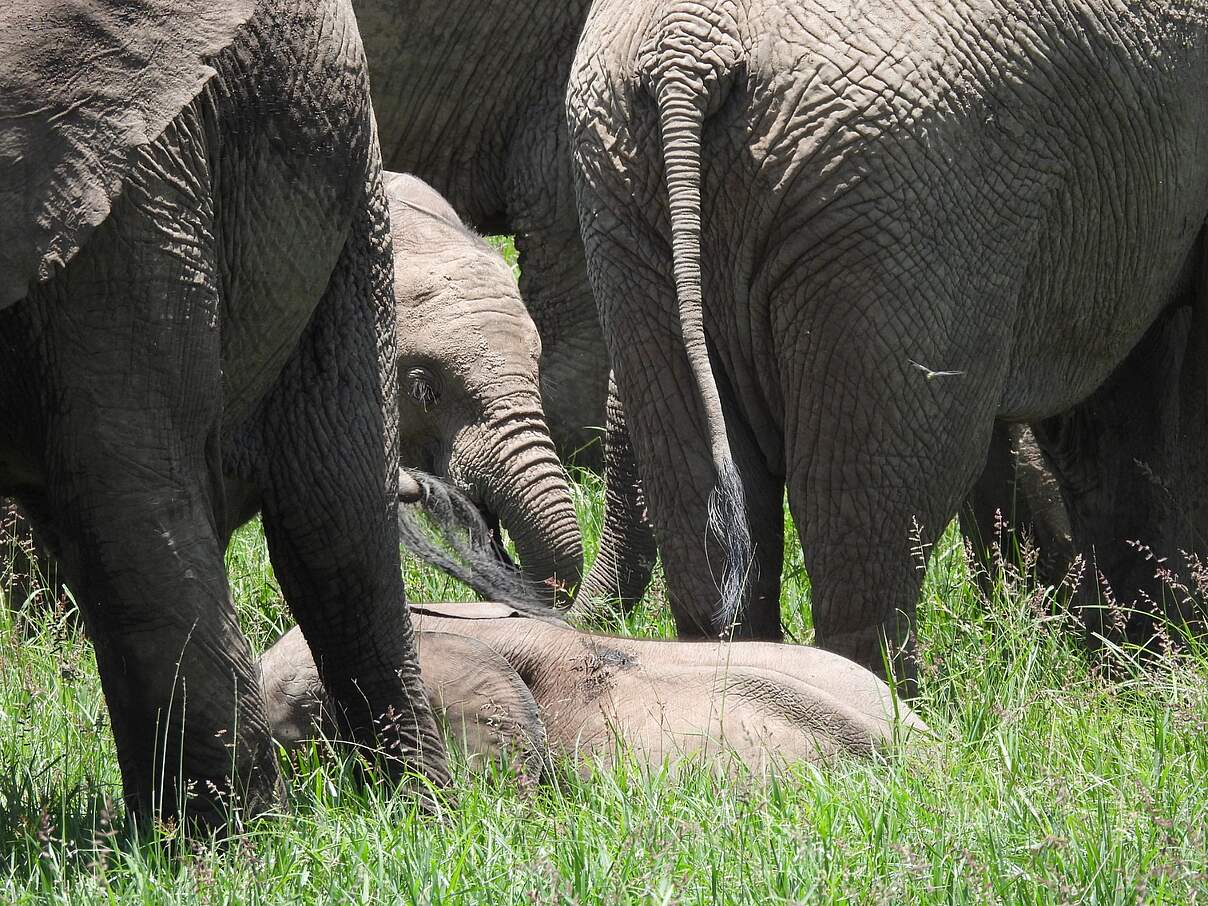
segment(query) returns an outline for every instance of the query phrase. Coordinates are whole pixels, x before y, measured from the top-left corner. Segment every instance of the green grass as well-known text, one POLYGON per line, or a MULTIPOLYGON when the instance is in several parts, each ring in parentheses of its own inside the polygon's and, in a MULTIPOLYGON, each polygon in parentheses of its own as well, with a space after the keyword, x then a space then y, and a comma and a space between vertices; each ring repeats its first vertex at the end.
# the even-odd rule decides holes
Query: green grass
MULTIPOLYGON (((714 902, 1189 902, 1208 899, 1208 783, 1208 655, 1190 653, 1158 668, 1108 681, 1089 669, 1074 634, 1027 584, 1006 576, 987 602, 969 580, 958 538, 951 530, 933 553, 921 608, 922 693, 917 707, 936 733, 934 744, 881 760, 793 770, 770 781, 725 782, 705 773, 657 774, 624 764, 584 780, 566 769, 537 787, 503 772, 472 776, 463 766, 438 815, 419 815, 408 798, 354 783, 339 762, 312 756, 289 768, 289 813, 259 822, 241 839, 171 850, 122 832, 118 772, 91 649, 64 620, 46 616, 30 624, 0 607, 0 901, 275 903, 360 901, 445 903, 714 902)), ((238 533, 227 560, 243 625, 258 650, 289 624, 256 524, 238 533)), ((793 635, 809 639, 807 582, 791 537, 784 610, 793 635)), ((405 572, 410 595, 431 599, 468 597, 458 585, 410 561, 405 572)), ((657 580, 648 603, 617 629, 637 634, 668 634, 657 580)), ((599 533, 600 484, 586 476, 576 492, 590 551, 599 533)))

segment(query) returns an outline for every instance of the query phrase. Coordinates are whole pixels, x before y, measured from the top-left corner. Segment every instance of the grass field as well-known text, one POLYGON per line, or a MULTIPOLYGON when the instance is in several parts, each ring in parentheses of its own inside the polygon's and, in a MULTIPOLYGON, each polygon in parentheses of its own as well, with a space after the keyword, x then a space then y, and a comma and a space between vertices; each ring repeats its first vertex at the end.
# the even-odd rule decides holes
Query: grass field
MULTIPOLYGON (((0 901, 271 903, 320 902, 528 903, 865 902, 1182 903, 1208 899, 1208 655, 1185 653, 1158 667, 1105 680, 1089 668, 1075 635, 1026 582, 1005 576, 989 602, 970 583, 958 537, 951 531, 933 553, 921 609, 922 692, 917 707, 935 732, 933 745, 882 760, 794 770, 770 781, 722 782, 706 773, 650 774, 624 764, 583 781, 566 769, 539 787, 505 773, 471 776, 462 769, 437 816, 418 815, 409 800, 351 782, 344 766, 312 756, 289 768, 289 810, 236 840, 185 847, 177 857, 153 840, 134 840, 123 831, 116 763, 91 649, 63 619, 43 618, 31 627, 0 608, 0 901)), ((244 628, 260 650, 289 624, 257 525, 241 530, 229 554, 229 568, 244 628)), ((783 611, 794 639, 809 640, 808 590, 795 540, 790 536, 783 611)), ((420 600, 467 597, 464 588, 413 563, 407 563, 408 592, 420 600)), ((667 634, 657 581, 648 603, 617 631, 638 634, 667 634)), ((587 476, 577 491, 589 547, 599 534, 599 483, 587 476)))

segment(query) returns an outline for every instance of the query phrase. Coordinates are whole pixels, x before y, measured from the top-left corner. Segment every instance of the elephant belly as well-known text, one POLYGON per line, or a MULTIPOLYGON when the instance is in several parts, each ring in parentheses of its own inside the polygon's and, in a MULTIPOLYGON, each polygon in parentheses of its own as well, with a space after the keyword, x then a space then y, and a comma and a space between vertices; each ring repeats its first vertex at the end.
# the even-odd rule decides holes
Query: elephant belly
MULTIPOLYGON (((1199 196, 1192 200, 1154 197, 1149 215, 1111 230, 1075 230, 1040 241, 1032 273, 1040 275, 1028 284, 1019 300, 1009 368, 999 412, 1003 417, 1031 419, 1063 412, 1092 394, 1127 356, 1165 308, 1187 294, 1202 254, 1198 237, 1205 220, 1205 204, 1199 196), (1074 253, 1062 263, 1054 257, 1074 245, 1074 253)), ((1096 223, 1095 213, 1086 209, 1084 223, 1096 223)), ((1208 186, 1207 173, 1201 175, 1202 184, 1208 186)))

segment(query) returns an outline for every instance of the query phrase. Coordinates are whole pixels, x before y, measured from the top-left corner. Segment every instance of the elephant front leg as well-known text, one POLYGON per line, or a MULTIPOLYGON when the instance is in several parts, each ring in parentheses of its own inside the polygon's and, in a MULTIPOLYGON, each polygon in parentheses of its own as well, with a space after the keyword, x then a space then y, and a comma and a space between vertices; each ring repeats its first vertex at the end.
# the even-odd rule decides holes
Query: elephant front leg
POLYGON ((130 186, 122 203, 60 280, 21 303, 29 320, 42 320, 43 372, 35 378, 44 399, 44 485, 28 502, 56 544, 56 553, 93 639, 129 808, 134 816, 213 827, 277 807, 280 801, 279 780, 256 670, 247 641, 239 630, 223 564, 221 448, 222 398, 218 304, 212 261, 202 253, 208 230, 189 221, 206 207, 192 199, 188 208, 168 203, 182 181, 130 186), (199 242, 185 246, 178 238, 192 227, 199 242))
MULTIPOLYGON (((60 461, 48 476, 56 530, 62 542, 62 567, 70 580, 96 652, 98 666, 117 749, 127 806, 132 816, 213 828, 276 808, 281 802, 279 779, 252 652, 237 623, 224 572, 222 542, 213 528, 218 429, 215 423, 205 459, 185 468, 123 447, 123 435, 164 437, 170 432, 138 422, 129 410, 109 431, 94 422, 86 432, 88 450, 60 461)), ((71 419, 71 432, 81 431, 81 422, 71 419)))
POLYGON ((255 432, 264 526, 273 565, 286 599, 314 655, 320 677, 335 704, 340 734, 377 752, 388 773, 396 778, 416 769, 439 785, 449 780, 443 744, 420 682, 414 636, 406 608, 400 565, 397 521, 398 437, 390 239, 379 185, 371 196, 372 208, 358 216, 325 292, 300 343, 263 408, 255 432))

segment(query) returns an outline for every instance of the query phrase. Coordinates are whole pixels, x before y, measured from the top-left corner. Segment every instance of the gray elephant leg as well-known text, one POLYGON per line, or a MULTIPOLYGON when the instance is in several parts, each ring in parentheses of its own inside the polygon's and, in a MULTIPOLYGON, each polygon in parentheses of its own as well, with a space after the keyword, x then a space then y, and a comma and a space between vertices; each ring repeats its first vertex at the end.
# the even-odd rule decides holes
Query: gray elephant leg
POLYGON ((581 587, 573 613, 588 615, 603 602, 611 602, 625 610, 638 602, 647 589, 657 557, 657 543, 647 513, 646 501, 623 410, 614 382, 610 378, 604 468, 605 510, 598 552, 589 572, 581 587))
POLYGON ((1011 535, 1027 517, 1027 503, 1019 497, 1015 476, 1015 464, 1007 423, 996 422, 992 433, 985 463, 959 514, 961 532, 973 553, 978 579, 984 592, 990 594, 996 569, 995 549, 1004 557, 1011 557, 1011 535))
POLYGON ((1208 412, 1203 357, 1205 352, 1203 310, 1189 305, 1174 310, 1155 324, 1122 365, 1089 399, 1064 415, 1044 420, 1036 426, 1037 440, 1052 462, 1069 506, 1075 546, 1088 565, 1077 594, 1092 647, 1098 646, 1100 637, 1146 645, 1153 635, 1155 610, 1180 622, 1193 615, 1184 611, 1183 596, 1156 575, 1159 565, 1194 587, 1184 572, 1184 551, 1203 554, 1206 530, 1203 453, 1208 412), (1159 562, 1151 561, 1138 547, 1149 548, 1159 562))
POLYGON ((218 289, 207 174, 199 137, 186 126, 171 126, 162 140, 143 153, 151 163, 138 169, 109 218, 60 278, 36 290, 22 305, 37 325, 42 373, 36 377, 44 398, 45 489, 32 509, 50 516, 62 567, 75 592, 93 642, 116 743, 127 803, 134 815, 187 818, 190 823, 219 824, 236 804, 249 816, 278 803, 278 777, 253 658, 236 620, 223 567, 221 439, 222 399, 218 289), (200 172, 189 172, 181 161, 190 161, 200 172))
POLYGON ((558 4, 558 14, 546 17, 546 24, 556 24, 557 37, 543 44, 541 65, 550 77, 534 93, 531 84, 516 96, 526 98, 526 106, 510 136, 506 165, 507 178, 506 213, 519 256, 521 295, 542 340, 540 367, 541 394, 548 426, 562 462, 598 471, 603 468, 603 442, 609 374, 608 357, 588 273, 575 200, 566 132, 565 81, 578 30, 589 4, 578 0, 558 4))
POLYGON ((991 594, 998 565, 994 552, 996 548, 1002 557, 1013 560, 1019 552, 1017 546, 1026 539, 1037 547, 1036 578, 1047 587, 1058 587, 1065 580, 1073 555, 1069 519, 1056 477, 1027 425, 995 422, 985 465, 960 512, 961 530, 973 553, 977 579, 985 595, 991 594))
POLYGON ((746 495, 758 568, 746 577, 747 612, 737 615, 737 626, 721 611, 719 586, 726 561, 723 540, 706 527, 710 524, 710 496, 717 480, 702 412, 688 391, 692 378, 683 349, 670 274, 644 257, 643 249, 660 249, 663 239, 632 221, 621 225, 605 204, 581 199, 585 209, 601 212, 586 235, 592 271, 592 284, 599 300, 615 372, 617 390, 623 404, 647 496, 650 519, 656 531, 667 580, 669 598, 680 636, 716 638, 720 635, 779 637, 778 592, 782 546, 771 538, 782 530, 782 485, 770 477, 760 461, 748 431, 731 405, 725 415, 731 423, 730 441, 746 495))
POLYGON ((770 467, 751 428, 738 417, 739 408, 725 379, 719 381, 721 398, 726 411, 729 441, 743 484, 754 556, 751 573, 747 578, 746 612, 742 616, 736 635, 741 638, 777 642, 783 639, 780 598, 784 550, 784 511, 785 479, 770 467))
POLYGON ((582 244, 574 220, 558 228, 538 227, 527 229, 529 215, 518 220, 516 242, 521 270, 520 290, 542 340, 540 375, 542 399, 549 428, 562 461, 597 470, 603 467, 602 436, 605 424, 609 366, 594 299, 587 275, 582 244))
POLYGON ((394 348, 379 349, 379 337, 393 337, 392 267, 381 185, 376 177, 369 189, 368 210, 358 215, 326 290, 299 345, 262 410, 257 428, 258 466, 264 526, 274 569, 286 598, 313 652, 324 684, 336 702, 342 735, 378 750, 393 777, 417 768, 438 785, 449 779, 443 746, 420 682, 412 629, 404 606, 396 520, 398 479, 397 454, 396 359, 394 348), (364 304, 368 293, 377 305, 364 304))
MULTIPOLYGON (((1005 365, 1005 345, 987 339, 972 345, 983 351, 976 370, 968 364, 969 343, 960 341, 958 332, 931 334, 907 353, 895 345, 893 325, 876 324, 865 333, 866 343, 844 343, 844 325, 814 322, 796 348, 796 359, 781 365, 781 382, 789 399, 815 394, 813 402, 786 414, 786 456, 790 507, 800 535, 813 593, 812 607, 817 644, 884 675, 883 644, 896 675, 910 692, 915 672, 912 637, 914 616, 931 544, 945 530, 984 462, 993 422, 996 383, 1005 365), (953 372, 935 378, 911 364, 911 359, 953 372), (1004 350, 999 358, 983 353, 994 347, 1004 350)), ((895 317, 922 321, 903 304, 895 317)), ((832 305, 858 307, 862 298, 835 300, 832 305)), ((801 310, 800 302, 780 305, 780 311, 801 310)))
POLYGON ((0 592, 4 595, 9 607, 18 610, 32 605, 39 614, 53 608, 62 593, 57 566, 31 522, 16 503, 0 502, 0 592))

